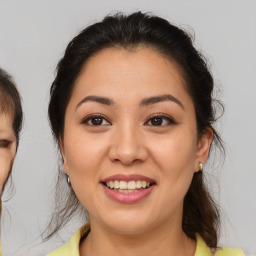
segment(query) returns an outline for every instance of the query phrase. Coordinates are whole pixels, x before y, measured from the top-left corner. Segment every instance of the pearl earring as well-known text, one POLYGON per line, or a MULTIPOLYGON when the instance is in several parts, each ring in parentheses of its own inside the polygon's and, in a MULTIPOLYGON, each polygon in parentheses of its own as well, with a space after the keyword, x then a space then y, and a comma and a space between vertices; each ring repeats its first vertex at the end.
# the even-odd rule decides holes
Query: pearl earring
POLYGON ((202 162, 199 162, 199 171, 203 171, 203 166, 202 162))
POLYGON ((68 174, 66 174, 67 176, 67 181, 68 185, 71 185, 70 178, 68 174))

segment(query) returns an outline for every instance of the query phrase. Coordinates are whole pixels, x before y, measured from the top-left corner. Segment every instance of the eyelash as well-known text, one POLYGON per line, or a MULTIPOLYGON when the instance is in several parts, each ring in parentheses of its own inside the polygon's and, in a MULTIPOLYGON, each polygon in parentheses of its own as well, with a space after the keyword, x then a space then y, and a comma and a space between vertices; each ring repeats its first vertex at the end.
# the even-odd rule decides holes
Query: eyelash
MULTIPOLYGON (((174 119, 169 116, 162 114, 155 114, 151 116, 150 116, 144 124, 148 126, 156 126, 160 127, 161 126, 172 125, 177 124, 174 119), (156 118, 160 119, 160 125, 153 125, 148 124, 151 120, 151 124, 154 118, 156 118), (167 122, 165 124, 161 124, 165 121, 167 122)), ((81 124, 84 124, 90 126, 95 126, 93 127, 100 126, 104 126, 111 125, 111 122, 104 116, 100 114, 94 114, 86 117, 81 121, 81 124), (91 122, 95 121, 98 122, 95 120, 98 119, 99 123, 98 124, 94 124, 91 122), (104 124, 102 124, 104 121, 104 119, 106 123, 104 124)))
POLYGON ((174 120, 174 119, 167 115, 161 114, 155 114, 151 116, 150 116, 146 122, 145 123, 146 125, 150 126, 154 126, 161 127, 159 126, 173 125, 178 123, 174 120), (147 124, 151 121, 151 123, 154 118, 159 118, 161 121, 160 125, 153 125, 151 124, 152 125, 147 124), (163 120, 167 121, 166 122, 166 124, 162 124, 163 120))
POLYGON ((11 142, 7 140, 0 140, 0 148, 7 148, 9 146, 11 142))
POLYGON ((90 115, 86 117, 82 120, 81 124, 84 124, 90 126, 101 126, 111 125, 111 124, 107 119, 106 117, 100 114, 92 114, 94 115, 90 115), (96 121, 94 120, 99 119, 103 122, 104 119, 107 123, 108 124, 104 124, 102 125, 102 123, 98 125, 92 123, 92 121, 92 120, 96 121), (89 123, 90 121, 91 123, 89 123))

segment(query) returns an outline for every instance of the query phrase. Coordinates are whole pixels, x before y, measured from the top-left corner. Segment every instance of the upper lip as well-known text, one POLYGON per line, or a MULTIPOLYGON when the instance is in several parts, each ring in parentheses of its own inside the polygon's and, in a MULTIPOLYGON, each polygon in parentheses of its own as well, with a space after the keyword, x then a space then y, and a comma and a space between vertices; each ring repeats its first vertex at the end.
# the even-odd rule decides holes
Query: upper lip
POLYGON ((135 181, 139 180, 146 181, 151 183, 155 183, 157 182, 153 179, 142 175, 136 174, 124 175, 126 174, 115 174, 117 175, 113 175, 103 179, 101 182, 105 183, 111 181, 116 181, 114 180, 121 181, 135 181))

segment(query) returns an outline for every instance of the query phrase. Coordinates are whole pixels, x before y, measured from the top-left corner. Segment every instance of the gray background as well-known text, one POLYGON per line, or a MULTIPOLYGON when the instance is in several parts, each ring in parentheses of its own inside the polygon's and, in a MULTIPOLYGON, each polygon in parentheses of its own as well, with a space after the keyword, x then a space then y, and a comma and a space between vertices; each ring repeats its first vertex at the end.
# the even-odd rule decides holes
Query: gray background
MULTIPOLYGON (((195 43, 198 49, 202 49, 212 65, 212 71, 221 90, 226 109, 225 114, 218 125, 226 145, 227 156, 224 164, 219 166, 214 170, 208 168, 209 173, 208 177, 215 192, 215 196, 221 205, 223 219, 221 245, 240 246, 252 252, 256 252, 256 133, 256 78, 255 74, 256 62, 256 1, 252 0, 192 0, 188 1, 176 0, 134 0, 130 1, 112 0, 107 1, 103 0, 86 1, 56 0, 47 1, 27 0, 0 0, 0 66, 8 71, 14 76, 23 98, 23 106, 26 117, 20 145, 13 171, 13 183, 16 191, 10 201, 4 203, 4 210, 2 222, 2 239, 4 255, 12 255, 18 251, 18 255, 43 255, 69 238, 81 223, 75 221, 64 230, 62 236, 58 236, 46 243, 41 244, 40 233, 44 228, 51 211, 53 195, 53 190, 57 169, 57 155, 53 143, 47 119, 47 109, 49 88, 54 76, 54 70, 67 44, 82 28, 100 19, 105 15, 117 10, 127 12, 139 10, 150 12, 161 16, 185 28, 194 30, 196 38, 195 43)), ((11 191, 7 190, 4 195, 4 199, 8 199, 11 191)))

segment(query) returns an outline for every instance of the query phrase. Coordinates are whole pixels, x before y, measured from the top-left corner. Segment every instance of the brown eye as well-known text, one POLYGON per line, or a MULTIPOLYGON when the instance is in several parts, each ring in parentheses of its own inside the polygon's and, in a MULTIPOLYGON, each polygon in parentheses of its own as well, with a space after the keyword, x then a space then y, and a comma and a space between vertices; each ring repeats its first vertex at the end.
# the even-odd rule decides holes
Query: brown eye
POLYGON ((86 119, 82 121, 82 123, 90 126, 103 126, 110 125, 110 122, 104 117, 100 115, 93 115, 95 116, 90 116, 86 118, 86 119))
POLYGON ((0 140, 0 148, 4 148, 8 147, 11 142, 7 140, 0 140))
POLYGON ((162 125, 163 121, 164 120, 160 117, 155 117, 151 119, 151 124, 154 126, 158 126, 162 125))
POLYGON ((146 123, 146 125, 153 126, 162 126, 176 124, 176 122, 171 118, 168 116, 160 115, 158 116, 154 116, 149 119, 146 123))
POLYGON ((97 126, 98 125, 102 125, 103 121, 103 118, 92 118, 91 120, 91 124, 97 126))

